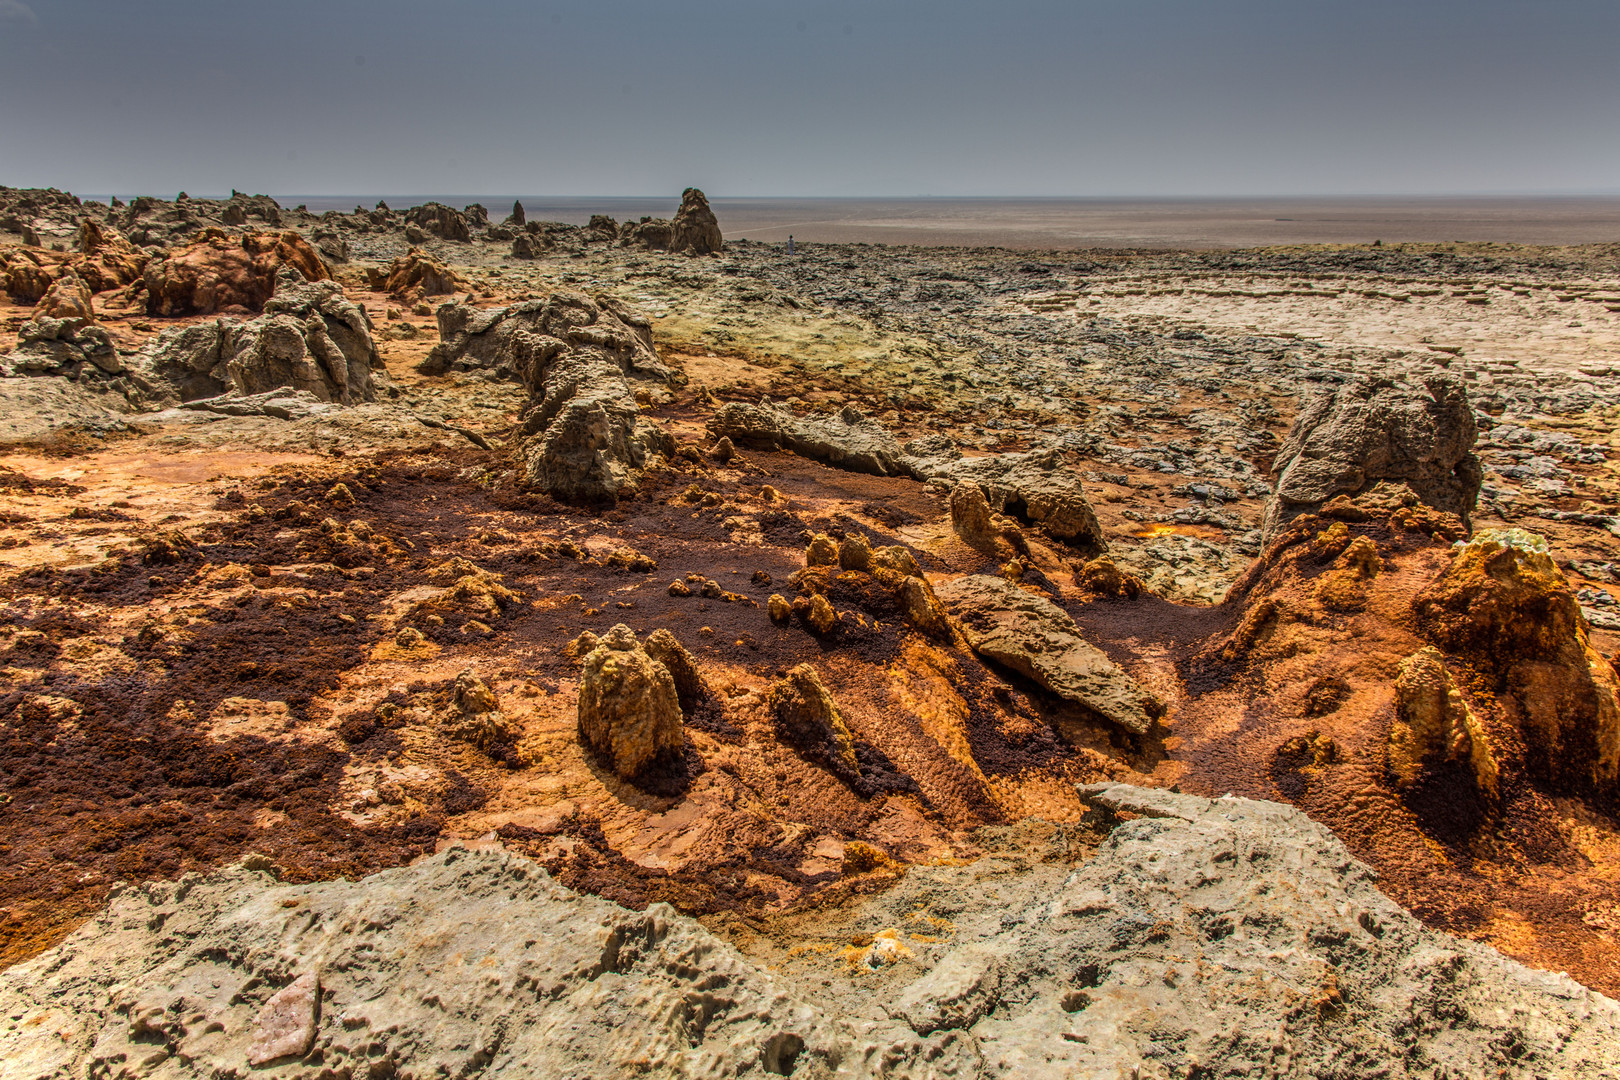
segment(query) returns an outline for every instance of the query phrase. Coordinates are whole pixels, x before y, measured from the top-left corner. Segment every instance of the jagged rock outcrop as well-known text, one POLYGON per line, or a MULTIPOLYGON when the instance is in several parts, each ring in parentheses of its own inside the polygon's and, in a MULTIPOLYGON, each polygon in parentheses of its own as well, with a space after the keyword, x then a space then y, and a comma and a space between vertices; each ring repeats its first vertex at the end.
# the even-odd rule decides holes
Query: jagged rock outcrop
POLYGON ((36 305, 31 314, 32 320, 56 319, 70 324, 76 330, 96 322, 91 288, 77 275, 70 270, 55 281, 36 305))
POLYGON ((143 274, 148 314, 168 316, 261 312, 276 288, 278 271, 290 266, 309 282, 329 280, 330 274, 313 248, 297 232, 251 232, 235 236, 210 227, 189 244, 147 264, 143 274))
POLYGON ((410 300, 428 296, 453 294, 467 288, 467 283, 442 263, 413 246, 406 254, 395 259, 386 270, 378 268, 366 270, 368 281, 372 288, 385 291, 402 300, 410 300))
POLYGON ((76 378, 89 365, 107 375, 119 375, 125 370, 125 365, 109 335, 101 327, 78 320, 42 317, 29 320, 19 328, 16 348, 0 359, 0 375, 56 375, 76 378))
POLYGON ((673 440, 657 426, 642 420, 631 379, 664 386, 676 377, 656 356, 647 319, 612 298, 558 291, 545 298, 485 311, 460 303, 443 305, 438 312, 440 340, 419 369, 435 375, 448 370, 486 370, 502 377, 521 379, 530 391, 530 403, 520 428, 520 455, 530 482, 559 498, 582 502, 612 498, 646 465, 651 455, 673 455, 673 440))
POLYGON ((949 617, 910 549, 897 545, 873 548, 863 534, 849 534, 841 542, 822 532, 813 535, 805 551, 805 567, 791 575, 787 583, 800 593, 791 608, 811 631, 825 637, 839 625, 834 603, 859 610, 882 622, 898 618, 922 633, 946 641, 953 635, 949 617))
POLYGON ((681 707, 676 682, 668 669, 650 657, 628 626, 619 623, 603 636, 584 658, 578 701, 578 727, 583 742, 625 779, 634 779, 654 765, 679 759, 685 744, 681 707))
POLYGON ((452 208, 436 202, 428 202, 405 211, 404 218, 407 223, 418 226, 429 234, 444 240, 455 241, 471 241, 471 230, 467 216, 452 208))
POLYGON ((647 635, 644 644, 645 651, 655 661, 663 665, 670 673, 674 681, 681 708, 684 713, 690 713, 702 700, 708 692, 695 658, 669 629, 659 628, 647 635))
POLYGON ((113 227, 101 223, 91 217, 85 217, 80 223, 74 246, 79 253, 69 263, 93 293, 128 285, 140 279, 149 258, 113 227))
POLYGON ((1297 515, 1314 510, 1339 495, 1356 495, 1383 480, 1404 483, 1426 505, 1461 518, 1467 527, 1484 475, 1473 448, 1478 431, 1463 383, 1453 376, 1434 374, 1422 385, 1379 379, 1351 378, 1308 399, 1273 460, 1278 482, 1266 509, 1262 532, 1267 541, 1297 515))
POLYGON ((1164 706, 1097 648, 1084 639, 1070 616, 1049 600, 1000 577, 972 575, 941 585, 937 591, 942 602, 960 621, 962 633, 975 652, 1036 682, 1041 687, 1138 736, 1148 733, 1164 706))
POLYGON ((626 223, 621 230, 621 241, 628 245, 639 245, 654 250, 669 250, 673 245, 675 233, 674 223, 669 220, 648 217, 636 222, 626 223))
POLYGON ((515 200, 511 212, 504 222, 507 227, 520 230, 524 229, 527 223, 526 213, 521 201, 515 200))
POLYGON ((836 774, 849 779, 859 780, 859 766, 852 736, 831 694, 814 668, 805 662, 794 667, 772 685, 766 696, 766 707, 781 738, 836 774))
POLYGON ((1490 679, 1524 743, 1526 763, 1534 775, 1561 788, 1610 794, 1620 791, 1620 705, 1615 668, 1590 643, 1589 632, 1572 588, 1551 558, 1544 538, 1521 530, 1484 530, 1458 549, 1449 567, 1414 601, 1414 610, 1427 637, 1449 653, 1461 658, 1490 679))
POLYGON ((142 350, 143 367, 185 402, 228 392, 254 396, 281 387, 310 393, 319 401, 349 404, 376 400, 382 367, 364 310, 348 299, 339 285, 329 280, 307 281, 294 269, 286 266, 278 273, 276 293, 265 302, 265 315, 249 322, 224 318, 167 332, 142 350))
POLYGON ((843 469, 882 476, 903 476, 952 485, 967 482, 978 486, 990 509, 1041 525, 1054 537, 1099 553, 1107 548, 1078 474, 1055 449, 965 458, 947 439, 916 440, 902 446, 884 426, 850 405, 833 414, 810 414, 801 418, 776 405, 734 402, 723 405, 706 425, 710 433, 749 446, 782 449, 843 469))
POLYGON ((457 848, 356 881, 286 884, 260 856, 219 871, 116 891, 105 911, 54 950, 0 974, 0 1052, 22 1078, 113 1074, 141 1061, 178 1080, 243 1074, 256 1066, 352 1075, 701 1075, 865 1078, 1176 1075, 1218 1064, 1221 1075, 1559 1078, 1598 1080, 1620 1071, 1620 1005, 1559 975, 1529 970, 1486 948, 1430 930, 1379 892, 1372 874, 1328 831, 1289 806, 1234 798, 1211 799, 1115 784, 1083 790, 1100 815, 1130 811, 1092 856, 1065 876, 1045 877, 998 862, 992 891, 979 864, 912 867, 896 887, 864 902, 870 926, 904 926, 908 911, 949 911, 951 935, 893 933, 907 956, 891 976, 846 977, 836 956, 803 980, 756 965, 696 921, 658 903, 639 913, 559 886, 537 865, 511 853, 457 848))
POLYGON ((701 190, 688 187, 683 193, 681 204, 671 224, 670 250, 678 252, 689 251, 699 255, 720 253, 724 242, 717 220, 701 190))
POLYGON ((971 544, 988 543, 994 539, 991 522, 991 509, 981 487, 976 482, 960 481, 952 488, 949 499, 950 516, 953 529, 960 537, 971 544))
POLYGON ((1425 770, 1449 763, 1464 763, 1471 771, 1477 790, 1493 799, 1499 792, 1499 768, 1486 731, 1445 666, 1443 653, 1427 646, 1401 663, 1396 680, 1396 718, 1387 741, 1386 762, 1391 778, 1402 791, 1410 790, 1421 778, 1425 770))

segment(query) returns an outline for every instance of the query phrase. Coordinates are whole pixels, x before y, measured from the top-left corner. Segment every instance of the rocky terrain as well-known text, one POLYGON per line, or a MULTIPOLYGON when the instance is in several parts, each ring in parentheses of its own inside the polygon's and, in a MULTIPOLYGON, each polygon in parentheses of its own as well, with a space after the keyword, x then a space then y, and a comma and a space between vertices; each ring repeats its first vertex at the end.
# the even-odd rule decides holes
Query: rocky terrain
POLYGON ((1620 249, 1454 245, 1067 253, 726 242, 700 191, 688 190, 670 219, 571 225, 434 205, 315 216, 259 196, 99 205, 54 192, 0 190, 0 317, 17 337, 0 361, 0 848, 0 1044, 11 1075, 233 1075, 271 1063, 289 1075, 425 1075, 545 1060, 544 1074, 1038 1075, 1597 1076, 1614 1073, 1614 1004, 1620 989, 1620 721, 1614 664, 1620 633, 1620 249), (510 949, 514 906, 535 922, 533 956, 510 949))

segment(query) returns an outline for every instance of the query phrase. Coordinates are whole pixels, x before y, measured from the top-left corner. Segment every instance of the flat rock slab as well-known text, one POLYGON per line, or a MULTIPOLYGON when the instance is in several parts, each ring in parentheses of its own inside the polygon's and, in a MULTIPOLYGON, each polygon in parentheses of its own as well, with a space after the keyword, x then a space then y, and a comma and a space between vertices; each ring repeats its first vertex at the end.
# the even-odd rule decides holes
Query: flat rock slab
POLYGON ((1018 672, 1055 694, 1082 707, 1135 734, 1146 734, 1164 707, 1097 648, 1084 640, 1072 618, 1054 603, 998 576, 971 575, 936 588, 937 596, 960 621, 968 644, 981 656, 1018 672))
POLYGON ((0 973, 0 1075, 21 1080, 99 1076, 190 1078, 264 1076, 713 1077, 985 1078, 1235 1076, 1606 1078, 1620 1074, 1620 1005, 1559 975, 1529 970, 1484 947, 1429 930, 1377 890, 1373 876, 1328 831, 1286 805, 1102 784, 1080 792, 1100 813, 1129 812, 1091 858, 1059 877, 998 862, 988 876, 983 865, 915 866, 893 889, 862 901, 875 925, 901 926, 919 910, 953 911, 950 934, 883 931, 875 940, 894 943, 892 964, 854 975, 829 954, 798 979, 756 965, 698 923, 659 903, 640 913, 557 886, 538 865, 504 852, 456 849, 354 882, 280 883, 260 856, 212 873, 118 890, 104 912, 54 950, 0 973))

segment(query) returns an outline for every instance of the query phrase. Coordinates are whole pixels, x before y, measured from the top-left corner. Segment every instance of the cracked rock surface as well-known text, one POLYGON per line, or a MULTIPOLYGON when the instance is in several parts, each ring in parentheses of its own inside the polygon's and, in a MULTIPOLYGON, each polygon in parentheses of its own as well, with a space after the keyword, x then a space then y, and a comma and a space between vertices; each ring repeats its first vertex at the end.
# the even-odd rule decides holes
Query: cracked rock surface
POLYGON ((0 975, 0 1043, 9 1076, 241 1077, 267 1065, 289 1075, 719 1076, 1057 1077, 1302 1075, 1353 1078, 1453 1075, 1601 1077, 1620 1069, 1620 1006, 1560 975, 1531 971, 1483 948, 1426 929, 1375 889, 1372 875, 1326 830, 1281 804, 1101 784, 1082 790, 1099 822, 1115 824, 1093 856, 1065 874, 980 863, 915 868, 901 884, 853 910, 873 924, 929 913, 934 935, 884 929, 851 961, 804 949, 774 972, 662 903, 638 913, 558 886, 535 864, 509 853, 458 848, 357 882, 281 884, 263 859, 117 893, 106 911, 56 949, 0 975))

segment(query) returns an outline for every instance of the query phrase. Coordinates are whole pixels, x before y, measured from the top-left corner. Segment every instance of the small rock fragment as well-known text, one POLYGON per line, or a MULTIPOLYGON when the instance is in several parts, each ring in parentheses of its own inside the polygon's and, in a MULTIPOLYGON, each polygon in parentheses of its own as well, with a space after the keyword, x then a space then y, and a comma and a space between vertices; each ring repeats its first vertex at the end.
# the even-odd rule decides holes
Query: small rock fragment
POLYGON ((839 566, 839 548, 837 543, 825 533, 816 533, 808 544, 805 555, 806 566, 839 566))
POLYGON ((811 596, 808 601, 808 610, 803 618, 815 633, 824 636, 830 633, 837 624, 837 616, 836 612, 826 597, 818 593, 811 596))
POLYGON ((300 1057, 308 1053, 314 1041, 319 1012, 319 978, 314 972, 305 972, 269 998, 255 1019, 253 1040, 248 1051, 248 1064, 255 1068, 283 1058, 300 1057))

